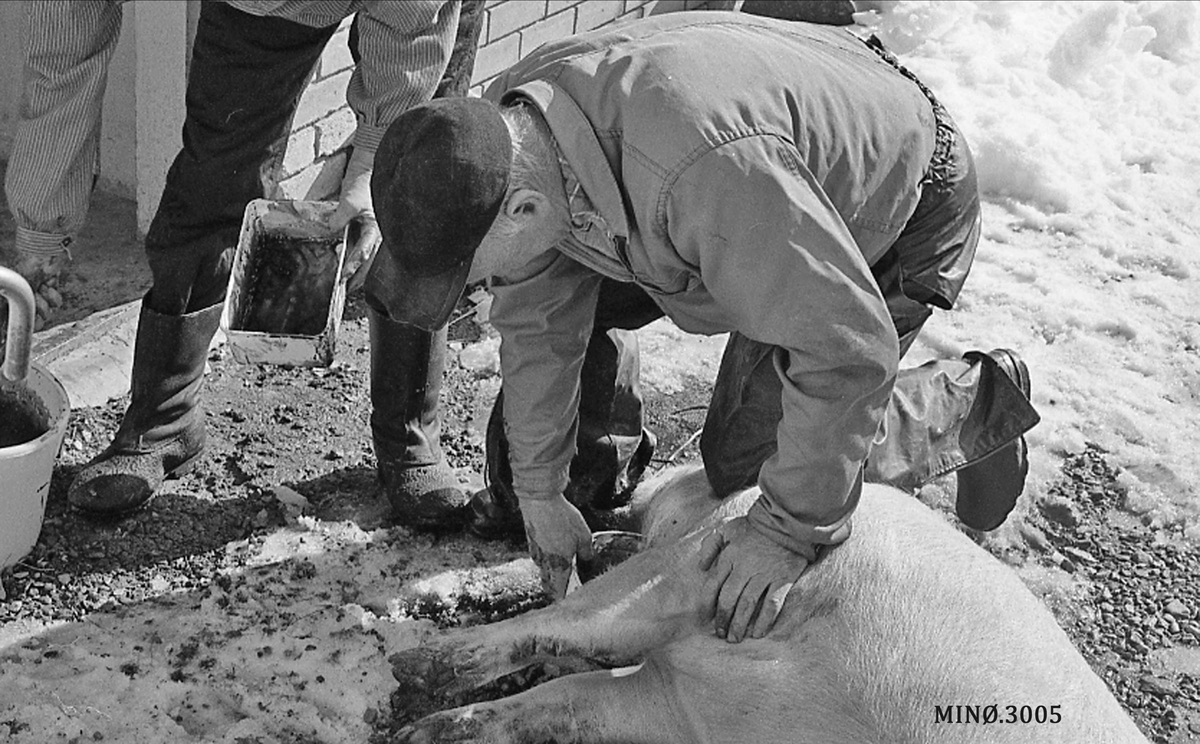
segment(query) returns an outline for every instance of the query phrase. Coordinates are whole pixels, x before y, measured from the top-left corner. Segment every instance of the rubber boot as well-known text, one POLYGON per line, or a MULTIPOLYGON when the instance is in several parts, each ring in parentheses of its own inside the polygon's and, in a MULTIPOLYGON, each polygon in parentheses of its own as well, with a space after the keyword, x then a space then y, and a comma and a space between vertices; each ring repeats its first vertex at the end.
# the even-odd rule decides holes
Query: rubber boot
MULTIPOLYGON (((564 496, 577 507, 610 510, 628 503, 633 490, 651 461, 657 442, 654 434, 644 427, 639 373, 640 357, 636 333, 615 328, 595 331, 589 343, 581 373, 581 397, 575 455, 570 465, 568 485, 564 496)), ((524 534, 516 495, 513 491, 507 438, 504 433, 502 392, 493 405, 485 436, 487 488, 474 496, 470 503, 468 529, 478 536, 490 539, 524 534)))
POLYGON ((466 495, 453 471, 445 461, 439 442, 441 423, 438 403, 445 363, 447 336, 445 328, 433 333, 392 321, 373 309, 369 309, 371 365, 371 426, 379 480, 397 518, 402 524, 422 530, 443 531, 460 527, 466 495))
POLYGON ((902 371, 895 386, 887 417, 866 464, 864 480, 888 484, 909 491, 940 476, 956 471, 958 482, 956 510, 963 523, 976 530, 996 529, 1012 510, 1023 489, 1028 467, 1024 434, 1041 420, 1029 402, 1030 386, 1028 369, 1015 351, 998 349, 988 352, 969 351, 961 361, 939 361, 902 371))
MULTIPOLYGON (((1029 372, 1015 351, 997 349, 990 352, 970 352, 960 360, 941 360, 899 371, 884 421, 865 464, 863 476, 866 482, 883 483, 911 492, 930 480, 957 471, 958 480, 957 511, 964 524, 979 530, 995 529, 1008 516, 1022 491, 1028 468, 1023 434, 1040 420, 1029 401, 1029 372)), ((706 474, 719 497, 756 484, 762 464, 777 450, 777 427, 781 417, 780 381, 772 359, 776 347, 748 339, 735 331, 727 342, 700 443, 706 474)))
POLYGON ((632 491, 652 456, 656 440, 643 425, 643 402, 640 385, 640 346, 635 332, 618 328, 594 331, 589 343, 580 375, 579 428, 576 439, 576 453, 570 465, 568 486, 564 496, 578 507, 588 506, 599 509, 613 509, 628 503, 632 496, 632 491))
MULTIPOLYGON (((1023 434, 957 471, 956 513, 963 523, 977 530, 991 530, 1000 526, 1015 506, 1017 498, 1023 490, 1028 471, 1027 446, 1023 434)), ((1026 365, 1012 350, 996 349, 984 355, 979 352, 969 352, 965 358, 970 361, 978 360, 982 364, 994 363, 997 369, 1013 382, 1025 401, 1029 400, 1031 392, 1030 374, 1026 365)), ((976 405, 964 426, 964 435, 988 430, 985 425, 974 424, 972 417, 981 423, 990 419, 992 414, 976 405)), ((996 442, 977 442, 972 445, 975 449, 995 447, 996 442)), ((996 406, 1001 395, 991 395, 986 402, 996 406)))
POLYGON ((162 315, 150 309, 144 299, 139 319, 131 381, 131 401, 112 443, 86 465, 70 486, 67 500, 82 511, 115 516, 144 506, 167 477, 189 470, 204 448, 206 434, 200 392, 209 346, 219 322, 222 304, 179 316, 162 315))

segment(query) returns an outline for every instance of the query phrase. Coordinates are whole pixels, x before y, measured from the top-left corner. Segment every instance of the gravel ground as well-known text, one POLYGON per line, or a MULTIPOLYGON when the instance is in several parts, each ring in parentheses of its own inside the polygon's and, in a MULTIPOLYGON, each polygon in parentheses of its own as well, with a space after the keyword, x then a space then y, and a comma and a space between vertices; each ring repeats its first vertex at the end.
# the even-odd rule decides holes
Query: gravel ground
POLYGON ((1066 461, 1062 478, 1051 490, 1051 497, 1040 509, 1040 523, 1047 541, 1040 560, 1075 575, 1087 587, 1075 607, 1052 607, 1077 646, 1150 738, 1157 742, 1200 741, 1200 553, 1192 546, 1164 542, 1123 511, 1124 490, 1101 450, 1091 447, 1066 461))

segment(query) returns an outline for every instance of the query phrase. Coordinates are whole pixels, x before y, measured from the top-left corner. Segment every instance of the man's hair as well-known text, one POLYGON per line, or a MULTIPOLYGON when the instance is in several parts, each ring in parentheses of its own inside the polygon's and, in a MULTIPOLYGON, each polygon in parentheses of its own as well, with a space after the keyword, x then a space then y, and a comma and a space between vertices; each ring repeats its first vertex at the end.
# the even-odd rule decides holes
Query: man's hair
POLYGON ((541 114, 530 103, 518 102, 512 105, 502 107, 501 113, 509 129, 512 142, 512 163, 509 182, 509 194, 519 188, 532 188, 555 199, 563 187, 552 135, 541 114))

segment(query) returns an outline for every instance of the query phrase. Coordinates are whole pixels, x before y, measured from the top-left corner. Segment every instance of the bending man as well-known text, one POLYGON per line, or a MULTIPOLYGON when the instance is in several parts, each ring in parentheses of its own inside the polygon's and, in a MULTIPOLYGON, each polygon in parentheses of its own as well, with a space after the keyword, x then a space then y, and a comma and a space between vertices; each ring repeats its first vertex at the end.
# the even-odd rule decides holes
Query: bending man
POLYGON ((979 201, 971 156, 953 121, 934 97, 879 46, 836 28, 717 12, 667 14, 547 44, 499 77, 482 100, 433 102, 404 114, 390 127, 378 152, 372 186, 385 246, 366 280, 381 313, 430 329, 443 324, 466 283, 489 277, 494 298, 491 319, 502 336, 503 420, 514 489, 530 549, 551 592, 564 592, 573 558, 590 553, 590 531, 577 506, 566 498, 581 411, 597 398, 613 401, 613 391, 589 387, 588 347, 611 328, 635 328, 664 314, 690 333, 730 333, 700 445, 706 472, 719 495, 758 482, 763 494, 749 514, 720 528, 705 544, 716 632, 732 640, 767 632, 794 580, 819 553, 848 539, 863 478, 910 487, 957 469, 959 514, 978 529, 1002 522, 1023 488, 1026 466, 1022 434, 1038 420, 1028 401, 1028 372, 1013 352, 970 353, 898 374, 898 361, 934 308, 950 309, 968 273, 979 236, 979 201))

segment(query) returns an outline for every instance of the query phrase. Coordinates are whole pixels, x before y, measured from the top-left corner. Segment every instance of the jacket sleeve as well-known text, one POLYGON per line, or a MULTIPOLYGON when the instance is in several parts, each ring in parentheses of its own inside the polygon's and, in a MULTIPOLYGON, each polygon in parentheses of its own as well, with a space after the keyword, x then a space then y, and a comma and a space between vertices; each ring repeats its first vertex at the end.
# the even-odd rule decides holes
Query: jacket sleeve
POLYGON ((117 46, 123 13, 119 4, 104 0, 55 0, 25 4, 27 49, 22 105, 5 182, 7 199, 17 225, 16 246, 21 251, 56 252, 67 245, 85 221, 94 179, 98 171, 101 113, 109 63, 117 46))
POLYGON ((358 122, 354 143, 356 147, 375 152, 387 126, 406 110, 431 98, 446 69, 453 48, 461 4, 457 1, 427 0, 386 1, 369 3, 358 15, 357 64, 347 88, 347 101, 356 114, 358 122))
POLYGON ((751 339, 776 346, 774 362, 782 383, 782 419, 777 430, 778 451, 762 467, 759 478, 762 495, 747 515, 754 526, 779 544, 812 557, 815 544, 838 544, 849 535, 849 522, 861 488, 860 470, 883 417, 895 378, 899 353, 895 330, 870 270, 838 213, 791 143, 773 135, 752 135, 721 145, 696 160, 670 185, 661 215, 670 239, 682 258, 692 266, 733 327, 751 339))
POLYGON ((503 378, 505 431, 509 442, 514 489, 520 499, 543 499, 562 494, 567 486, 569 464, 575 452, 580 385, 580 371, 593 324, 601 277, 560 253, 549 266, 532 277, 513 283, 493 280, 491 322, 501 334, 501 370, 503 378))

